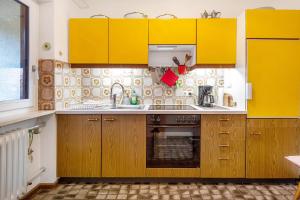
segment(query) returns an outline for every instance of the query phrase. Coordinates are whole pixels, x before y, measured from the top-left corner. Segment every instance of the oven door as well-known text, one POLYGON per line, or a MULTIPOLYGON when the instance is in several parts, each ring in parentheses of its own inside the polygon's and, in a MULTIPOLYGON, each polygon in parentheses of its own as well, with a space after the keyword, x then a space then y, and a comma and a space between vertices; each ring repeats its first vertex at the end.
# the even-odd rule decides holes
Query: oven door
POLYGON ((147 168, 200 168, 200 126, 198 125, 147 125, 147 168))

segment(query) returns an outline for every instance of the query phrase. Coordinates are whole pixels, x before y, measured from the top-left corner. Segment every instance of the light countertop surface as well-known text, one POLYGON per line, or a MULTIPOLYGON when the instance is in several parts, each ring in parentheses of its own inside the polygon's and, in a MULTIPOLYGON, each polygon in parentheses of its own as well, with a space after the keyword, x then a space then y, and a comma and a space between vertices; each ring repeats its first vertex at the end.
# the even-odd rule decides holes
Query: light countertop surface
POLYGON ((235 108, 223 107, 219 106, 211 108, 204 108, 197 106, 193 105, 189 105, 196 109, 194 110, 149 110, 150 105, 145 105, 143 109, 110 109, 94 108, 90 109, 82 108, 70 109, 56 110, 56 114, 246 114, 248 113, 244 110, 239 109, 235 108))

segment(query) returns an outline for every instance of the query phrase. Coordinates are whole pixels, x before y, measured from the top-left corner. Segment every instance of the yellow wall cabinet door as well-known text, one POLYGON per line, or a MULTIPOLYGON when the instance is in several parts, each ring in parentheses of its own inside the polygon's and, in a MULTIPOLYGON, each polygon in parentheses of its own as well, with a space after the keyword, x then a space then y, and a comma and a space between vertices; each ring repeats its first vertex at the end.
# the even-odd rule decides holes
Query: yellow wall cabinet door
POLYGON ((149 22, 149 44, 196 44, 196 19, 150 19, 149 22))
POLYGON ((284 156, 295 155, 299 155, 300 151, 300 123, 299 119, 248 119, 247 122, 246 163, 246 178, 298 178, 299 175, 297 167, 285 159, 284 156))
POLYGON ((58 115, 57 120, 57 177, 101 177, 101 115, 58 115))
POLYGON ((252 83, 252 99, 248 101, 248 117, 300 117, 300 59, 299 55, 300 49, 300 40, 247 40, 248 56, 248 82, 252 83))
POLYGON ((145 177, 146 161, 146 115, 103 115, 102 122, 102 177, 145 177))
POLYGON ((70 19, 69 24, 69 62, 72 64, 108 64, 108 19, 70 19))
POLYGON ((236 37, 237 25, 236 19, 198 19, 197 22, 197 64, 213 65, 216 64, 227 64, 234 65, 236 62, 236 37))
POLYGON ((148 64, 148 20, 144 19, 110 19, 109 22, 109 64, 148 64))
POLYGON ((246 10, 246 32, 247 38, 300 38, 300 10, 263 10, 258 9, 254 10, 246 10))

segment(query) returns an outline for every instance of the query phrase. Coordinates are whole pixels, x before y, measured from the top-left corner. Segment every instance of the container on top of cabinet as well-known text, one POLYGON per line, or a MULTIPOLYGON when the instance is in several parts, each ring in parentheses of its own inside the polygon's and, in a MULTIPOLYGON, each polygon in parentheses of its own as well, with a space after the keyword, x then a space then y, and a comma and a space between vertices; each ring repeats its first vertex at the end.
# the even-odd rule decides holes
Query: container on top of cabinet
POLYGON ((225 67, 235 67, 236 61, 236 44, 237 20, 234 18, 218 18, 214 19, 198 19, 197 22, 197 65, 215 66, 219 65, 225 67))
POLYGON ((196 44, 196 19, 149 19, 149 44, 196 44))
POLYGON ((69 24, 69 62, 72 64, 108 64, 108 19, 81 19, 77 19, 70 19, 69 24))
POLYGON ((246 37, 249 38, 283 38, 281 39, 288 38, 300 38, 300 10, 276 10, 256 9, 251 10, 246 10, 246 37))

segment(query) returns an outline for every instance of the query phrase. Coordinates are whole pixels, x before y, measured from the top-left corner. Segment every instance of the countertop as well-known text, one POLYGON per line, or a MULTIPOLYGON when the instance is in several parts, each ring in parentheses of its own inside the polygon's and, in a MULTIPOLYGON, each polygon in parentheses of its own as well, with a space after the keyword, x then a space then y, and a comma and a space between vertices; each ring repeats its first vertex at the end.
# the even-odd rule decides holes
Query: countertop
POLYGON ((215 108, 204 108, 193 105, 189 105, 196 109, 194 110, 149 110, 149 105, 144 105, 146 106, 142 109, 85 109, 72 109, 56 110, 56 114, 246 114, 248 113, 244 110, 240 110, 242 109, 223 107, 219 106, 215 108))

